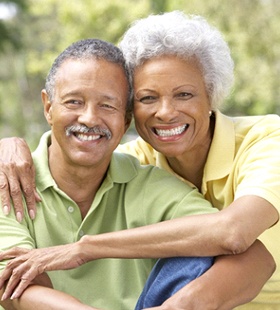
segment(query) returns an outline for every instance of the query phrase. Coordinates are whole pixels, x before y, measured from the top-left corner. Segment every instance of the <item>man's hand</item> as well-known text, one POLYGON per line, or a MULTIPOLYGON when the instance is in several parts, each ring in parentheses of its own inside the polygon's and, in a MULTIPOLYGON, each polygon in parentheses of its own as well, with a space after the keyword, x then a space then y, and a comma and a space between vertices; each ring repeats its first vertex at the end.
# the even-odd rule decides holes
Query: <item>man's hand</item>
POLYGON ((28 250, 23 248, 13 248, 6 251, 0 252, 0 260, 11 259, 0 276, 0 290, 6 285, 2 300, 9 298, 19 298, 23 292, 35 278, 46 271, 57 270, 63 270, 72 269, 78 267, 86 262, 79 257, 79 253, 82 253, 77 242, 70 244, 46 248, 28 250))
POLYGON ((35 219, 36 209, 36 202, 42 201, 36 191, 35 180, 35 170, 29 148, 27 144, 23 139, 17 138, 6 138, 0 140, 0 195, 4 214, 8 215, 11 209, 11 199, 13 203, 17 220, 21 223, 23 216, 23 199, 22 194, 23 192, 27 204, 29 215, 31 219, 35 219))

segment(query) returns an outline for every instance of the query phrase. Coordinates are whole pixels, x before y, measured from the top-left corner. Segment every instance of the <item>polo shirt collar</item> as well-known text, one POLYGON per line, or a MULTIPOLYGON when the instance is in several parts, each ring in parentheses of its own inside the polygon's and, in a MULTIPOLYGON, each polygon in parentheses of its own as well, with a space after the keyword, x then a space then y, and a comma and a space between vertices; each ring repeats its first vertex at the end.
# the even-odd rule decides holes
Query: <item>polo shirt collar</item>
MULTIPOLYGON (((39 144, 37 148, 32 154, 36 171, 36 185, 40 191, 44 191, 48 187, 57 187, 56 183, 53 178, 50 172, 48 162, 48 147, 51 142, 51 137, 50 130, 42 135, 39 144)), ((111 162, 104 182, 108 183, 126 183, 133 179, 137 174, 137 170, 135 166, 139 164, 137 159, 129 155, 115 152, 112 155, 111 162)))
POLYGON ((36 149, 32 154, 36 171, 36 185, 38 189, 40 192, 44 190, 49 187, 53 186, 56 187, 56 184, 50 172, 48 162, 48 146, 50 145, 51 139, 51 132, 49 131, 42 135, 39 144, 36 149))
POLYGON ((107 173, 107 177, 110 177, 114 183, 126 183, 132 180, 137 175, 137 171, 136 166, 141 164, 137 161, 139 160, 134 157, 130 155, 122 153, 116 152, 114 152, 112 156, 109 168, 107 173))

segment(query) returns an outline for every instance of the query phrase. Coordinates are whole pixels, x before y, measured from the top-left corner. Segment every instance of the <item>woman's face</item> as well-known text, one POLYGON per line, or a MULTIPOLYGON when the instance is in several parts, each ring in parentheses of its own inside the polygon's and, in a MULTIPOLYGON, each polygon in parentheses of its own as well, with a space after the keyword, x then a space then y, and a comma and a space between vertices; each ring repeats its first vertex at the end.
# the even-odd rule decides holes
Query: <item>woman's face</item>
POLYGON ((135 70, 134 79, 134 112, 136 129, 142 138, 158 151, 169 157, 176 157, 188 152, 205 148, 205 143, 210 144, 210 121, 209 112, 211 109, 209 99, 206 91, 202 74, 196 61, 193 58, 187 61, 173 56, 161 56, 147 61, 135 70))

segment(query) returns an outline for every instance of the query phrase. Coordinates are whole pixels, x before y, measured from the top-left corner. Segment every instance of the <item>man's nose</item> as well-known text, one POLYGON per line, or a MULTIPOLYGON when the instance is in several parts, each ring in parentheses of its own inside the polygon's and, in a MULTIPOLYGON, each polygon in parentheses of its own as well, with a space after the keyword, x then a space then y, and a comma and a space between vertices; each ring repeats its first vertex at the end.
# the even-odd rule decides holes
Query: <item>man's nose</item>
POLYGON ((98 107, 94 105, 90 104, 86 104, 84 108, 80 112, 79 118, 78 122, 85 125, 88 127, 92 127, 98 125, 100 122, 100 117, 98 109, 98 107))

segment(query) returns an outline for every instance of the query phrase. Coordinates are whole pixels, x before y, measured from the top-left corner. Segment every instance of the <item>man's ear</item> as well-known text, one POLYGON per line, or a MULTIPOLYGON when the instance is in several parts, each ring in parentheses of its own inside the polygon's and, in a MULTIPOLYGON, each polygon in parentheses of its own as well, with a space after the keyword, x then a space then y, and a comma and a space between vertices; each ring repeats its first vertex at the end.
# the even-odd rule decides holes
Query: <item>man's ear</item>
POLYGON ((44 114, 46 119, 50 126, 52 126, 52 105, 47 94, 45 89, 44 88, 41 92, 41 97, 44 108, 44 114))

